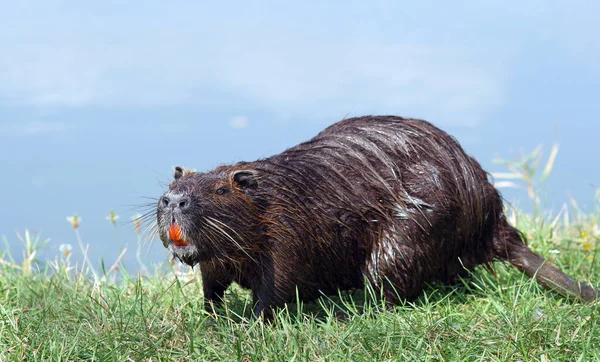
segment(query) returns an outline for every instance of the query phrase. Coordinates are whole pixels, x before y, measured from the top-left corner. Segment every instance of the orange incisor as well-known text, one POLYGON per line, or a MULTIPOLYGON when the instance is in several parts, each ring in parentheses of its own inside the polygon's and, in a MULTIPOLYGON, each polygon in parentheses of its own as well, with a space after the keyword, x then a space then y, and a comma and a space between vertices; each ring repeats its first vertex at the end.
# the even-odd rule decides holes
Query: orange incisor
POLYGON ((176 246, 186 246, 190 244, 187 241, 183 239, 183 233, 180 227, 177 223, 172 223, 170 228, 169 229, 169 236, 170 238, 176 246))

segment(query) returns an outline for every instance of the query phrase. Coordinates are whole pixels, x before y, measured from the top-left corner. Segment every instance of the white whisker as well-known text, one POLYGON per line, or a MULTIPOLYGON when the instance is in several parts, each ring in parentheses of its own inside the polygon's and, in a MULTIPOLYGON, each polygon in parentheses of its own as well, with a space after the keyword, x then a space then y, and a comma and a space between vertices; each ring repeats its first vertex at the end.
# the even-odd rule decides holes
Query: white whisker
MULTIPOLYGON (((231 230, 233 230, 231 228, 220 221, 211 217, 207 217, 206 220, 209 225, 233 242, 235 246, 253 261, 253 262, 258 263, 234 238, 221 227, 216 223, 223 225, 231 230)), ((238 235, 236 231, 236 233, 239 238, 239 233, 238 235)))

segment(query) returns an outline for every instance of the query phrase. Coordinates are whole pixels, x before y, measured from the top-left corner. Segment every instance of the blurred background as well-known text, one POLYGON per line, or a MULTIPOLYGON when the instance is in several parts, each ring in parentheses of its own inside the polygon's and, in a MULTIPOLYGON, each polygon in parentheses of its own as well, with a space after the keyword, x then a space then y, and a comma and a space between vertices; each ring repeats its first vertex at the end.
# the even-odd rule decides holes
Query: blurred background
MULTIPOLYGON (((231 1, 222 3, 193 1, 66 2, 50 1, 4 2, 0 5, 0 169, 1 234, 17 259, 23 247, 15 232, 29 230, 51 240, 40 257, 55 259, 61 244, 73 244, 73 258, 81 258, 75 234, 67 217, 76 214, 82 218, 78 230, 93 263, 112 263, 126 243, 130 247, 123 260, 128 269, 135 272, 137 239, 131 219, 163 192, 176 164, 205 171, 222 164, 270 156, 309 138, 341 118, 369 114, 390 114, 427 119, 452 134, 490 172, 505 171, 504 166, 492 162, 495 158, 520 159, 541 144, 548 154, 553 143, 561 144, 552 175, 541 188, 544 208, 556 211, 572 196, 584 210, 591 210, 600 181, 599 150, 600 22, 600 3, 591 1, 404 2, 384 1, 303 2, 231 1), (112 209, 119 217, 115 224, 106 219, 112 209)), ((522 208, 532 208, 525 189, 501 189, 507 201, 522 208)), ((159 241, 142 249, 144 262, 163 262, 167 255, 159 241)))

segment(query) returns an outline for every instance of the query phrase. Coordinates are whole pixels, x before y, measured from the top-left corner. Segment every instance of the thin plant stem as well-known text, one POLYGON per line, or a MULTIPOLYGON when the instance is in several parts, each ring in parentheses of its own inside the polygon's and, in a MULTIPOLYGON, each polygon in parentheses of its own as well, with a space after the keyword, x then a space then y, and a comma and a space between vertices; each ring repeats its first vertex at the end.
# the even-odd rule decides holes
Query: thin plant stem
POLYGON ((80 234, 77 228, 74 229, 75 232, 77 241, 80 249, 84 257, 84 261, 83 264, 87 264, 87 265, 89 269, 92 273, 94 277, 94 281, 98 281, 98 277, 96 271, 91 262, 87 257, 87 248, 88 247, 84 248, 82 239, 80 234))

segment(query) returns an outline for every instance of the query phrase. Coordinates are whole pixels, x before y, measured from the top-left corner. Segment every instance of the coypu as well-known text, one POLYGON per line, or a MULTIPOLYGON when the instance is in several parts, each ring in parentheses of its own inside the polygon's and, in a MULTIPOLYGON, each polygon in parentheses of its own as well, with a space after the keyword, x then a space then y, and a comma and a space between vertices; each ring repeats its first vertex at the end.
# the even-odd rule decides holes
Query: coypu
POLYGON ((164 245, 181 261, 192 266, 199 263, 207 309, 220 300, 228 286, 234 281, 253 292, 254 314, 271 317, 273 308, 297 300, 313 300, 322 294, 364 287, 365 279, 390 302, 416 298, 430 282, 451 283, 480 264, 488 265, 495 260, 507 261, 544 286, 568 296, 589 301, 599 296, 595 289, 572 279, 529 249, 522 233, 507 223, 501 197, 478 162, 466 154, 454 138, 426 121, 392 116, 366 116, 343 120, 327 128, 312 139, 269 158, 219 167, 207 173, 185 172, 178 166, 168 191, 159 199, 157 210, 158 233, 164 245))

